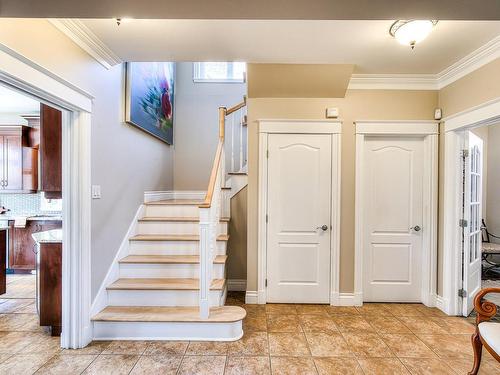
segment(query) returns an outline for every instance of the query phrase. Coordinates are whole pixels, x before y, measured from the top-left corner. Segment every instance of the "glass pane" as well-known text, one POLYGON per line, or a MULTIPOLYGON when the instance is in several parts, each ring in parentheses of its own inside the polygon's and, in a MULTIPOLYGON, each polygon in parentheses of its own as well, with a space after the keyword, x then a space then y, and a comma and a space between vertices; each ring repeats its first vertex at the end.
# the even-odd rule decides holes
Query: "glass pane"
POLYGON ((197 80, 220 81, 236 81, 243 82, 244 78, 244 74, 246 70, 246 64, 241 62, 200 62, 195 64, 194 75, 193 79, 197 80))

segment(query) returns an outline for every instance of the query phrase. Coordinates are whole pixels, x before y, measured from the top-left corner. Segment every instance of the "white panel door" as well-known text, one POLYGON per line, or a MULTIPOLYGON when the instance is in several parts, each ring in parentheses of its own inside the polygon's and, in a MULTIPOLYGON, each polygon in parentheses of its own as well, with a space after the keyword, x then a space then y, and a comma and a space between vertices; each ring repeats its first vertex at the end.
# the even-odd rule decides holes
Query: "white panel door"
POLYGON ((269 134, 268 139, 268 203, 267 256, 267 301, 286 303, 328 303, 330 287, 331 185, 331 160, 332 156, 331 135, 307 134, 269 134))
POLYGON ((473 308, 473 301, 475 296, 481 287, 481 253, 482 239, 481 235, 482 213, 482 176, 483 154, 483 140, 469 131, 465 131, 465 141, 466 147, 469 151, 468 156, 463 158, 464 162, 464 187, 463 218, 467 221, 467 225, 463 231, 463 289, 466 294, 463 299, 463 315, 468 316, 471 312, 473 308))
POLYGON ((398 136, 365 137, 364 169, 364 199, 365 205, 364 220, 363 271, 363 300, 367 302, 421 302, 422 231, 427 229, 422 227, 423 219, 423 138, 398 136))

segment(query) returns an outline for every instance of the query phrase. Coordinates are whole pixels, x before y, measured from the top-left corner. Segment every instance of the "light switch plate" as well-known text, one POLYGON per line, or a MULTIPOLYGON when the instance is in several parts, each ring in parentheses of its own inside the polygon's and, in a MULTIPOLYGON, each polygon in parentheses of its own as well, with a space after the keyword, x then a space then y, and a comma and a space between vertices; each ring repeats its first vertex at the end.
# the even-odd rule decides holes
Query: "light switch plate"
POLYGON ((99 185, 92 185, 92 199, 100 199, 101 197, 101 186, 99 185))
POLYGON ((337 118, 339 116, 339 112, 338 108, 327 108, 326 113, 326 117, 329 118, 337 118))

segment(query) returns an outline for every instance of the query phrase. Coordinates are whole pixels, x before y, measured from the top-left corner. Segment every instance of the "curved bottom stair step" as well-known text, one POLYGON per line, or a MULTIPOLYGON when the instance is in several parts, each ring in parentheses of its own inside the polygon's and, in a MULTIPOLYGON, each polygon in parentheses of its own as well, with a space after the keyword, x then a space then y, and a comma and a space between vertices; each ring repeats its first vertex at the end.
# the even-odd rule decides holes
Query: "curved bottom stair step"
POLYGON ((220 323, 227 323, 240 321, 244 319, 246 315, 246 311, 242 308, 237 306, 228 306, 214 307, 210 309, 210 315, 208 319, 201 319, 199 315, 199 307, 160 307, 138 306, 108 306, 91 319, 94 321, 120 322, 196 322, 205 323, 209 322, 220 323))

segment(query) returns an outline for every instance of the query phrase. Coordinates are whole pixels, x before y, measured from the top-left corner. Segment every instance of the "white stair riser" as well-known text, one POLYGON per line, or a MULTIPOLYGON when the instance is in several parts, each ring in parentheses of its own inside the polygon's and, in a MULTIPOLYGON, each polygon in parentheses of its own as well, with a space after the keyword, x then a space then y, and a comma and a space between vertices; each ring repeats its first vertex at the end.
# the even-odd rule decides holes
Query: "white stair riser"
POLYGON ((145 216, 152 217, 199 217, 199 210, 198 206, 194 205, 146 205, 145 216))
MULTIPOLYGON (((200 226, 198 222, 162 222, 158 221, 154 222, 144 221, 140 221, 138 225, 137 233, 140 234, 198 234, 200 226)), ((218 234, 227 234, 227 222, 220 222, 218 228, 218 234)))
MULTIPOLYGON (((199 264, 130 264, 120 263, 120 278, 199 278, 200 276, 199 264)), ((213 266, 212 277, 220 279, 224 277, 224 272, 225 264, 214 264, 213 266)))
POLYGON ((242 321, 224 323, 176 322, 107 322, 95 321, 93 330, 94 340, 186 340, 209 341, 235 341, 242 337, 243 333, 242 326, 242 321))
POLYGON ((231 175, 230 179, 231 193, 230 197, 232 197, 235 195, 246 186, 248 185, 248 176, 246 175, 231 175))
MULTIPOLYGON (((108 290, 108 306, 167 306, 171 307, 180 306, 199 306, 199 290, 108 290)), ((210 290, 210 302, 211 306, 220 306, 222 290, 210 290)))
MULTIPOLYGON (((199 255, 199 241, 130 241, 130 254, 139 255, 199 255)), ((216 255, 226 255, 227 242, 225 241, 217 241, 217 248, 216 255)))

